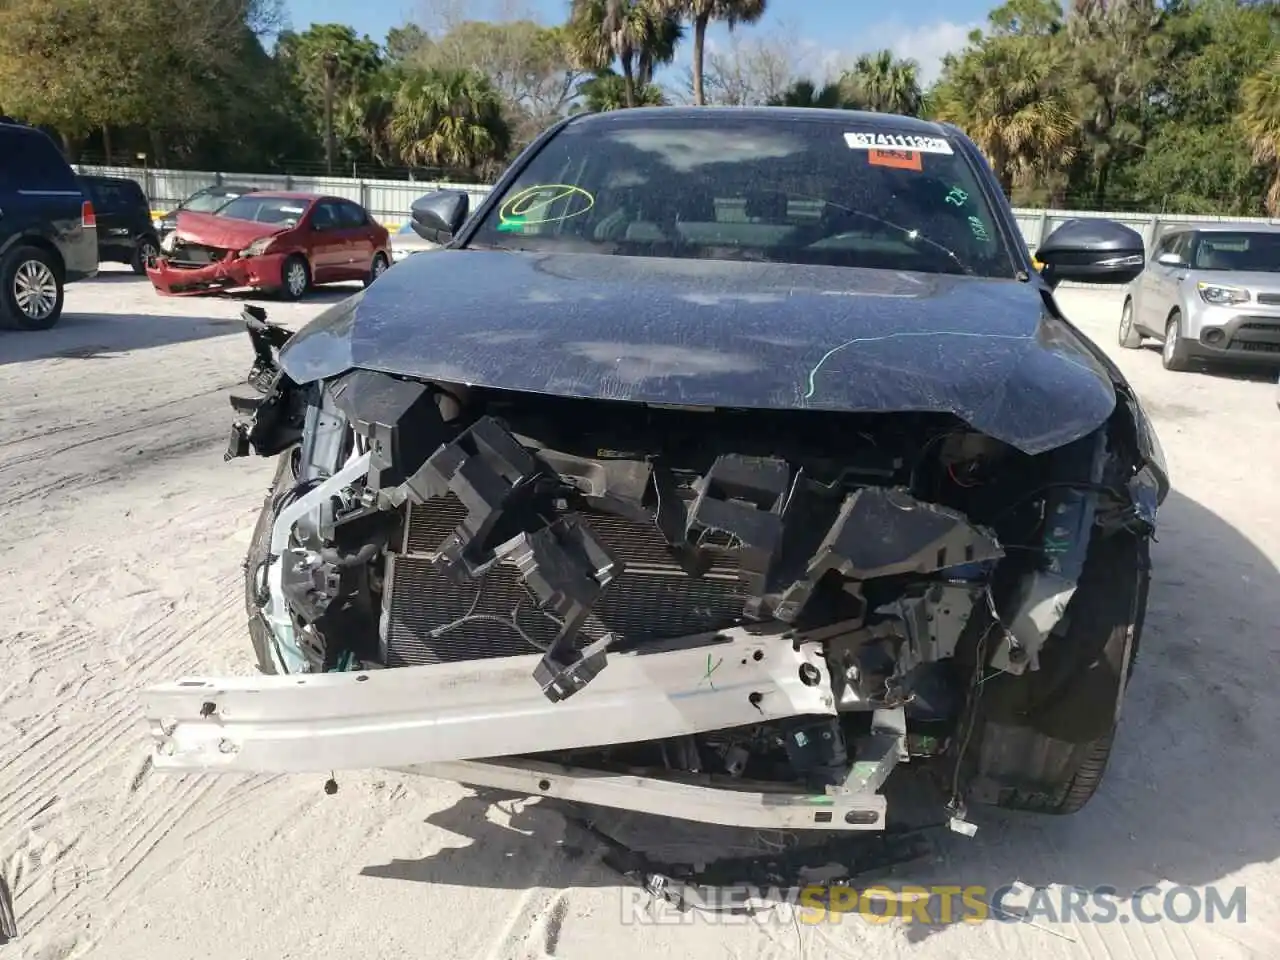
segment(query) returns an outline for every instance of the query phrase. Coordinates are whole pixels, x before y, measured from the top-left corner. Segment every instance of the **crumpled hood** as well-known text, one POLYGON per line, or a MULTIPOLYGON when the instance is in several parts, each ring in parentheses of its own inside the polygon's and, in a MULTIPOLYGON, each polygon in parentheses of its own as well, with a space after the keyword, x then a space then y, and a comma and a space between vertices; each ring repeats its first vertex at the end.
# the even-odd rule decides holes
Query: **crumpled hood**
POLYGON ((267 224, 218 216, 211 214, 184 210, 177 213, 176 232, 179 237, 188 242, 224 249, 240 250, 256 240, 285 232, 290 228, 276 224, 267 224))
POLYGON ((281 353, 282 368, 298 383, 327 378, 357 367, 417 378, 583 398, 707 406, 870 412, 914 411, 953 413, 976 429, 1034 455, 1090 433, 1110 416, 1116 400, 1112 377, 1075 328, 1050 314, 1035 283, 889 271, 721 261, 444 249, 429 257, 410 257, 366 290, 331 308, 300 330, 281 353))

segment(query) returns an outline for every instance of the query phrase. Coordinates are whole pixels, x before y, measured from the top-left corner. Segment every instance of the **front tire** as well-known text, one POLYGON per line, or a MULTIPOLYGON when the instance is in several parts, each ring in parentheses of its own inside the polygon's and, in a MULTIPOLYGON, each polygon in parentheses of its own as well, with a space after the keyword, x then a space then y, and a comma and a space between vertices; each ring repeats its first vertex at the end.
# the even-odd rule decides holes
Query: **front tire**
POLYGON ((134 253, 130 265, 135 275, 146 276, 146 265, 159 255, 159 246, 154 237, 147 236, 136 242, 134 253))
POLYGON ((1181 314, 1176 309, 1170 316, 1165 329, 1165 337, 1161 352, 1162 364, 1166 370, 1180 372, 1188 370, 1190 366, 1190 352, 1184 339, 1181 335, 1181 314))
POLYGON ((65 286, 60 267, 52 255, 40 248, 19 245, 0 258, 0 326, 27 331, 45 331, 56 325, 63 310, 65 286))
POLYGON ((1126 531, 1103 537, 1095 530, 1084 572, 1067 609, 1068 625, 1065 635, 1051 637, 1040 652, 1040 670, 1017 676, 998 674, 984 683, 977 734, 972 745, 976 800, 1009 809, 1066 816, 1084 808, 1100 787, 1111 755, 1123 699, 1136 662, 1146 610, 1150 578, 1148 540, 1126 531))
POLYGON ((1130 297, 1125 299, 1119 326, 1118 341, 1120 346, 1127 349, 1137 349, 1141 347, 1143 337, 1136 328, 1133 319, 1133 303, 1130 297))
POLYGON ((280 295, 284 300, 295 301, 300 300, 311 287, 312 279, 306 259, 300 255, 294 253, 282 264, 281 273, 282 285, 280 289, 280 295))

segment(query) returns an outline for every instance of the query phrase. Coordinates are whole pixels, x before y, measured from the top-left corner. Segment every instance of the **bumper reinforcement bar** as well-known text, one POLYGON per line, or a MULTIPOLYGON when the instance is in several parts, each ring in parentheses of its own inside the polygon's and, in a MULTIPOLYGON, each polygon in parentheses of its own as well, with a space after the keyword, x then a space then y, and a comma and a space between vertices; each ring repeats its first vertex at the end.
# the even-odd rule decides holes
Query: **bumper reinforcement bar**
POLYGON ((507 760, 469 761, 409 766, 404 771, 468 785, 495 788, 533 796, 547 796, 562 800, 703 823, 759 829, 845 831, 884 831, 886 804, 884 796, 869 792, 809 794, 769 789, 767 784, 742 784, 742 788, 715 785, 715 779, 724 784, 727 778, 703 778, 704 782, 681 782, 620 773, 610 773, 532 761, 507 760))
POLYGON ((721 633, 652 644, 636 652, 613 654, 596 680, 566 701, 550 702, 530 676, 542 657, 537 654, 416 667, 337 673, 180 680, 149 688, 141 694, 151 733, 155 769, 168 771, 262 773, 396 768, 420 764, 485 759, 669 738, 799 716, 835 716, 829 673, 819 645, 795 631, 734 628, 721 633))

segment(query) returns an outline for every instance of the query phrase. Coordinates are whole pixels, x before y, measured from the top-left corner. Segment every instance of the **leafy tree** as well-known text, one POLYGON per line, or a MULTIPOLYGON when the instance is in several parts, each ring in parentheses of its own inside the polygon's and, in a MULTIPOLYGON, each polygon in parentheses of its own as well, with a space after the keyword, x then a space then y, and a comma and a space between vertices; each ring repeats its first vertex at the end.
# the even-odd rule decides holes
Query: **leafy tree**
POLYGON ((946 57, 940 82, 933 92, 934 117, 955 123, 969 135, 986 156, 1005 191, 1011 194, 1016 186, 1025 188, 1062 175, 1063 169, 1074 155, 1077 124, 1069 98, 1060 86, 1065 56, 1062 47, 1043 34, 1026 35, 1004 31, 985 36, 979 34, 961 54, 946 57))
POLYGON ((1268 215, 1280 218, 1280 52, 1260 71, 1243 83, 1240 120, 1252 149, 1255 161, 1266 170, 1270 181, 1265 200, 1268 215))
POLYGON ((358 36, 352 28, 343 24, 326 23, 313 25, 301 34, 286 30, 277 38, 276 57, 288 72, 314 126, 323 137, 326 145, 326 166, 332 169, 337 129, 335 114, 341 104, 361 94, 371 86, 383 66, 382 50, 378 44, 366 36, 358 36))
POLYGON ((856 105, 846 99, 844 87, 838 82, 826 83, 819 89, 811 79, 801 79, 794 83, 780 95, 771 99, 768 105, 810 108, 847 109, 856 109, 856 105))
POLYGON ((1239 115, 1243 82, 1263 67, 1271 51, 1280 45, 1276 35, 1275 4, 1240 4, 1230 0, 1201 0, 1175 4, 1168 9, 1165 30, 1170 49, 1168 61, 1157 79, 1156 90, 1143 107, 1144 150, 1119 176, 1136 206, 1157 210, 1245 215, 1262 213, 1267 176, 1254 161, 1239 115))
MULTIPOLYGON (((599 72, 589 79, 581 83, 578 90, 581 101, 573 112, 583 111, 602 112, 626 108, 628 104, 626 100, 627 94, 624 78, 613 70, 607 69, 599 72)), ((635 89, 633 94, 634 100, 633 106, 663 106, 667 101, 662 89, 652 84, 635 89)))
POLYGON ((386 60, 392 63, 402 63, 419 58, 427 52, 431 45, 431 40, 425 31, 415 24, 410 23, 400 27, 392 28, 388 33, 384 46, 386 60))
POLYGON ((1139 155, 1144 139, 1142 113, 1145 102, 1153 95, 1161 64, 1171 48, 1163 28, 1165 15, 1153 0, 1073 0, 1073 9, 1065 30, 1072 54, 1065 64, 1069 68, 1074 116, 1078 122, 1095 205, 1102 206, 1106 201, 1109 178, 1117 166, 1139 155))
POLYGON ((70 156, 91 133, 100 132, 104 146, 110 147, 112 129, 148 144, 157 162, 169 154, 188 156, 210 141, 238 147, 255 161, 264 151, 252 140, 254 126, 250 107, 268 96, 269 85, 275 78, 258 38, 278 21, 279 5, 275 0, 233 0, 195 5, 176 0, 9 0, 0 4, 0 96, 9 111, 57 132, 70 156))
POLYGON ((391 124, 397 95, 405 80, 406 69, 397 64, 385 66, 342 102, 336 123, 344 142, 344 153, 357 162, 373 161, 384 166, 399 161, 398 149, 391 134, 391 124))
POLYGON ((478 71, 448 71, 433 69, 420 69, 406 74, 396 94, 388 127, 389 136, 404 160, 410 164, 475 170, 505 157, 509 146, 510 133, 502 113, 502 99, 487 78, 478 71))
POLYGON ((918 78, 919 66, 915 61, 895 58, 891 50, 882 50, 874 54, 865 54, 859 57, 852 68, 842 76, 841 83, 847 101, 867 110, 916 116, 921 112, 923 96, 918 78))
POLYGON ((419 51, 411 60, 418 66, 443 70, 475 69, 486 75, 503 100, 504 110, 517 145, 525 144, 550 123, 563 114, 574 97, 583 73, 573 66, 564 28, 543 26, 528 20, 504 22, 461 21, 419 51))
POLYGON ((671 62, 683 31, 677 19, 671 15, 663 0, 573 0, 566 32, 566 42, 572 61, 577 67, 594 72, 610 69, 615 61, 620 64, 627 106, 637 106, 637 90, 651 83, 655 66, 671 62))

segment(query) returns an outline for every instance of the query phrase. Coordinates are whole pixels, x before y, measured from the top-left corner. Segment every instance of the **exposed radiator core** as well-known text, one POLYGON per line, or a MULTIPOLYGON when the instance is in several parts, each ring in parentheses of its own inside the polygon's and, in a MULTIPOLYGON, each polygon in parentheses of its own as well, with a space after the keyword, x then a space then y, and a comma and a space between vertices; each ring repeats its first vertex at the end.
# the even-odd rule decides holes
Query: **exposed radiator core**
MULTIPOLYGON (((510 562, 501 563, 476 582, 458 585, 432 564, 441 544, 462 521, 466 508, 451 494, 409 507, 402 551, 389 556, 384 601, 386 665, 396 667, 534 653, 551 642, 560 626, 540 610, 510 562)), ((656 526, 640 524, 606 513, 592 511, 580 514, 626 569, 605 591, 579 636, 582 645, 610 631, 626 640, 659 639, 722 629, 741 621, 747 591, 739 580, 736 556, 718 553, 710 570, 700 578, 691 578, 677 565, 656 526)))

